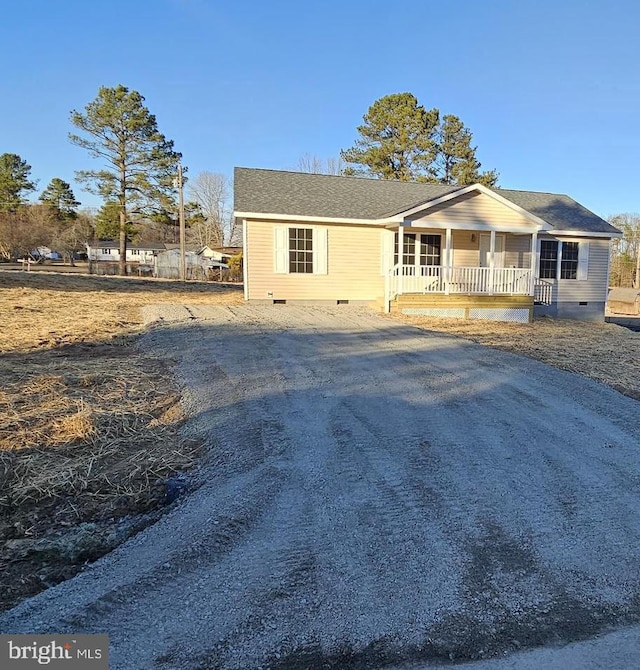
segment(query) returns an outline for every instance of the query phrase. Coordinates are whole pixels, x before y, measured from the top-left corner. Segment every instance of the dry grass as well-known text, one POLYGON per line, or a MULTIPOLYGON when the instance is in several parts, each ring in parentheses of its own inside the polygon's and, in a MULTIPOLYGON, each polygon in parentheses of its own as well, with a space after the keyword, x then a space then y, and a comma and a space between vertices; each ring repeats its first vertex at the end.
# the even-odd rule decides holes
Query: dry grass
POLYGON ((145 305, 167 302, 195 304, 233 304, 242 302, 242 290, 237 287, 207 283, 182 284, 175 281, 30 272, 0 272, 0 312, 3 316, 0 334, 0 353, 39 347, 53 347, 76 342, 94 342, 137 331, 141 325, 140 308, 145 305))
POLYGON ((581 374, 605 384, 633 398, 640 400, 640 334, 610 323, 591 323, 566 320, 540 319, 531 324, 514 324, 484 321, 461 321, 449 319, 438 319, 393 315, 392 317, 428 330, 457 335, 481 344, 531 357, 553 366, 581 374))
POLYGON ((164 503, 166 480, 195 463, 200 446, 180 438, 179 429, 183 419, 178 394, 166 372, 166 362, 145 357, 135 346, 136 333, 141 329, 141 306, 161 302, 200 304, 241 302, 242 294, 236 287, 106 277, 0 272, 0 455, 0 553, 0 609, 76 573, 86 561, 103 554, 148 520, 148 514, 164 503))

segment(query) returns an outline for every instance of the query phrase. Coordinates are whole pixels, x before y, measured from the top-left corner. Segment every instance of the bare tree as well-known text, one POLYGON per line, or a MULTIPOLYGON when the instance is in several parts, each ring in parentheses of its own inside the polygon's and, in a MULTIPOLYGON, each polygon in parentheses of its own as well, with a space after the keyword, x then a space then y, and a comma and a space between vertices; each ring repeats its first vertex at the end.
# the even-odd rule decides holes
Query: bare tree
POLYGON ((223 174, 207 172, 201 172, 188 182, 189 201, 196 206, 200 216, 192 216, 190 224, 190 238, 200 246, 222 246, 231 239, 233 232, 233 225, 229 200, 230 194, 230 180, 223 174))
POLYGON ((62 254, 64 259, 68 261, 71 266, 75 266, 74 259, 75 253, 86 251, 86 245, 94 236, 94 229, 92 217, 86 212, 79 212, 76 217, 64 226, 57 226, 51 239, 49 246, 62 254))
POLYGON ((7 259, 28 255, 40 246, 48 246, 56 228, 56 220, 49 207, 41 204, 20 205, 14 212, 0 212, 0 257, 7 259))
POLYGON ((306 173, 333 175, 342 175, 345 166, 341 158, 330 157, 324 160, 313 154, 307 153, 299 158, 297 167, 298 171, 306 173))
POLYGON ((640 214, 628 213, 623 213, 609 217, 609 222, 620 230, 624 235, 620 238, 614 239, 612 247, 611 262, 611 285, 616 286, 640 288, 640 214))

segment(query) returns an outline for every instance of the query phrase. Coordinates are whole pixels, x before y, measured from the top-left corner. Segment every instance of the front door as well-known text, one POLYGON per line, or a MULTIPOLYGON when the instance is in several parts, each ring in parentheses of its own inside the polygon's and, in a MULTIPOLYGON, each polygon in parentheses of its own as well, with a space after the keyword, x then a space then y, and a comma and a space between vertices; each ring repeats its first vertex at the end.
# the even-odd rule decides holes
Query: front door
MULTIPOLYGON (((481 234, 479 240, 479 261, 480 267, 490 267, 490 234, 481 234)), ((501 234, 496 236, 495 241, 494 266, 496 268, 504 268, 504 262, 505 236, 501 234)))

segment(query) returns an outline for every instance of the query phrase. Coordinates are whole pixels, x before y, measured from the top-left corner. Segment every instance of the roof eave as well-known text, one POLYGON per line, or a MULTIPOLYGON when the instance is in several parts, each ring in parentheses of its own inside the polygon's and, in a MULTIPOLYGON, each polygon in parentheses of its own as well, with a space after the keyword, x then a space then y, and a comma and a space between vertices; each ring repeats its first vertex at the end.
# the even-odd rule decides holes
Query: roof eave
POLYGON ((302 215, 280 214, 269 213, 251 212, 234 211, 234 217, 240 219, 251 219, 269 221, 297 221, 313 223, 324 223, 360 225, 368 225, 383 226, 392 223, 397 223, 402 221, 402 216, 397 216, 387 217, 379 219, 372 219, 341 217, 329 217, 302 215))
POLYGON ((587 237, 608 238, 618 238, 623 236, 623 233, 619 231, 613 231, 609 232, 603 231, 566 230, 551 229, 553 230, 547 231, 555 236, 587 237))

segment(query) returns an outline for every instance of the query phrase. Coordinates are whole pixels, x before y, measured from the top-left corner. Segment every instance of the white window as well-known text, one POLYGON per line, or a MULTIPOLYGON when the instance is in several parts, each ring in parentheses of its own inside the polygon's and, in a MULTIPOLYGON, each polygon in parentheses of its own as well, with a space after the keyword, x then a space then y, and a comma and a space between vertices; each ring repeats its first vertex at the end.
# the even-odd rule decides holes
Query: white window
POLYGON ((313 273, 313 229, 307 228, 288 228, 289 246, 289 273, 313 273))
POLYGON ((101 251, 103 255, 110 255, 112 251, 111 249, 102 249, 101 251))
POLYGON ((326 228, 294 226, 287 227, 278 225, 274 230, 274 272, 281 274, 327 274, 327 232, 326 228))
POLYGON ((589 241, 574 241, 540 240, 539 245, 539 277, 545 279, 587 280, 588 271, 589 241))
MULTIPOLYGON (((402 265, 438 266, 441 265, 441 234, 423 234, 405 233, 403 236, 403 256, 402 265)), ((399 235, 395 232, 394 241, 394 265, 398 264, 398 253, 399 235)))

